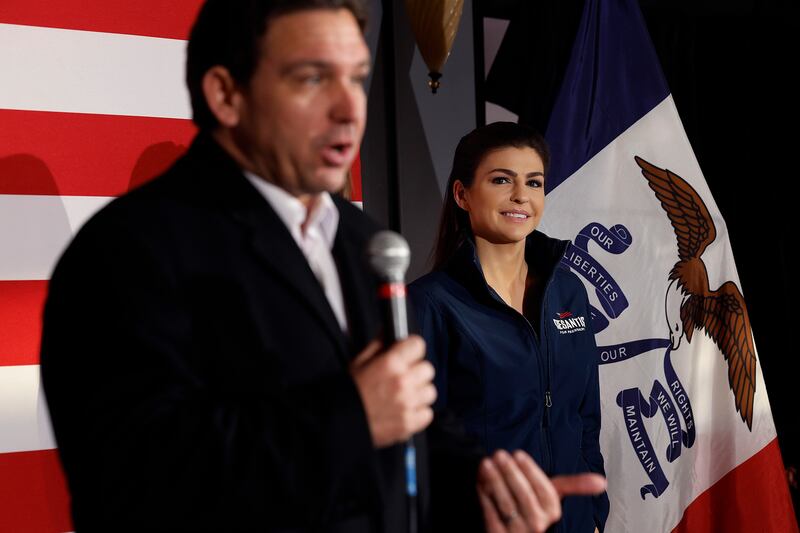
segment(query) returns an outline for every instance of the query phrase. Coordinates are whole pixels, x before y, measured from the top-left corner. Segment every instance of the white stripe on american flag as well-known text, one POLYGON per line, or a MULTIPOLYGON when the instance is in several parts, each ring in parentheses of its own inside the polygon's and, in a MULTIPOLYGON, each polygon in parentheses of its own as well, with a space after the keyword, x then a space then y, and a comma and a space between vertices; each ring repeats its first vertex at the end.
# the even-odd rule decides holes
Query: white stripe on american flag
POLYGON ((56 448, 55 441, 50 428, 50 421, 43 394, 40 390, 39 377, 39 365, 25 365, 23 366, 0 366, 0 428, 4 428, 0 435, 0 453, 41 450, 56 448))
POLYGON ((102 114, 178 118, 190 118, 190 106, 183 79, 186 41, 178 40, 107 33, 57 29, 7 24, 0 24, 0 70, 3 74, 3 82, 0 86, 0 108, 102 114))
POLYGON ((74 234, 88 218, 112 199, 108 197, 24 195, 0 195, 0 280, 40 280, 49 278, 56 261, 74 234))

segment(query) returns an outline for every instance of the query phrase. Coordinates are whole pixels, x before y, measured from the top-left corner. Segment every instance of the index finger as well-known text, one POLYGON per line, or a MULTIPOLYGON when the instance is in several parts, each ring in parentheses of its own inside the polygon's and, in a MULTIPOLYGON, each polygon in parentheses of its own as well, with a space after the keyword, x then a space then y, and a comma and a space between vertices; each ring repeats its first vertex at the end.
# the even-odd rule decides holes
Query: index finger
POLYGON ((560 476, 553 477, 551 481, 561 497, 569 495, 596 495, 601 493, 606 490, 607 484, 606 480, 602 475, 594 473, 583 473, 574 475, 560 476))

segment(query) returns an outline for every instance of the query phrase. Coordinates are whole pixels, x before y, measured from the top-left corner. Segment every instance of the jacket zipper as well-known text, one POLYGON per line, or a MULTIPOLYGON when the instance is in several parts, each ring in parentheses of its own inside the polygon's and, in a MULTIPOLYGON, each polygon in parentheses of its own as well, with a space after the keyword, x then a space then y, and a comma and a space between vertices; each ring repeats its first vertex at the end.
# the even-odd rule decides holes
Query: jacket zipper
POLYGON ((552 456, 551 441, 549 431, 549 418, 552 405, 551 382, 551 370, 550 351, 547 346, 547 340, 545 316, 545 305, 554 274, 548 280, 542 300, 540 315, 540 329, 542 342, 539 341, 539 337, 527 317, 517 311, 504 302, 494 290, 487 284, 493 298, 522 318, 528 327, 533 337, 540 354, 543 354, 544 371, 540 373, 544 392, 544 411, 540 423, 540 430, 542 437, 542 468, 547 475, 552 475, 552 456))
POLYGON ((547 342, 546 313, 545 315, 547 298, 552 282, 553 275, 546 286, 542 300, 542 306, 540 312, 540 323, 541 339, 540 352, 544 354, 545 371, 543 376, 545 380, 544 395, 544 412, 540 424, 540 428, 543 440, 543 461, 542 468, 548 475, 552 474, 552 458, 551 441, 549 427, 550 410, 552 406, 551 381, 551 355, 547 342))
MULTIPOLYGON (((544 412, 540 422, 540 429, 543 442, 542 450, 543 460, 541 466, 546 474, 552 475, 552 451, 549 430, 550 409, 552 408, 551 379, 551 357, 547 344, 545 308, 549 291, 559 265, 556 264, 553 271, 547 281, 542 299, 540 314, 540 327, 542 342, 539 342, 539 337, 527 317, 518 312, 501 299, 496 292, 484 281, 490 293, 494 299, 523 318, 532 334, 539 351, 543 355, 545 370, 541 375, 544 382, 544 412)), ((563 248, 559 254, 559 261, 564 252, 563 248)), ((476 264, 480 272, 480 268, 476 260, 476 264)))

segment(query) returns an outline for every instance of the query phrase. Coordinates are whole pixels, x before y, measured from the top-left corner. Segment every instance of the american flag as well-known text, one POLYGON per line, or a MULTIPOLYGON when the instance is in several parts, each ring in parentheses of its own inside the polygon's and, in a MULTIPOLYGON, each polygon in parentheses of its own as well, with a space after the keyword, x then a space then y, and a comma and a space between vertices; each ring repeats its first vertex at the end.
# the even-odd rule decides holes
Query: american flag
MULTIPOLYGON (((42 310, 50 274, 60 254, 81 225, 108 201, 164 171, 186 148, 195 134, 184 77, 186 39, 201 0, 124 0, 4 0, 0 6, 0 260, 0 532, 63 532, 72 530, 68 494, 39 381, 39 350, 42 310)), ((359 161, 353 166, 352 200, 361 201, 359 161)))

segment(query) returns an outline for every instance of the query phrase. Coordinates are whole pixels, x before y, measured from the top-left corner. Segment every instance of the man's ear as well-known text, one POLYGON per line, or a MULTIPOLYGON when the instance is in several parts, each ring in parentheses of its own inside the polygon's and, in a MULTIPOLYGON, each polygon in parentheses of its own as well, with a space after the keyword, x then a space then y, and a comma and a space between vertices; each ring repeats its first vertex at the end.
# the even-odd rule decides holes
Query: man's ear
POLYGON ((463 184, 460 180, 456 180, 453 185, 452 193, 455 201, 458 206, 465 211, 469 212, 469 205, 466 196, 466 189, 463 184))
POLYGON ((241 115, 242 98, 239 88, 227 68, 220 66, 214 66, 205 73, 202 80, 202 87, 206 102, 211 112, 215 117, 220 125, 227 128, 232 128, 238 125, 241 115))

